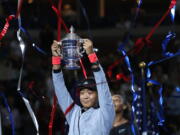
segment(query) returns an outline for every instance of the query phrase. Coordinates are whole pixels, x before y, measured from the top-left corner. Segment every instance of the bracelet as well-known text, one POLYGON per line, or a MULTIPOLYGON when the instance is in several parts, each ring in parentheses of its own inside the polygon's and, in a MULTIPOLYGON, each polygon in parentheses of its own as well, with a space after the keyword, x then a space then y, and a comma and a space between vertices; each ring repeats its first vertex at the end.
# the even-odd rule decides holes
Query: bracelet
POLYGON ((60 65, 61 63, 61 58, 58 56, 52 56, 52 64, 55 65, 60 65))
POLYGON ((96 63, 98 60, 96 53, 91 53, 93 54, 89 54, 88 57, 90 62, 92 63, 96 63))

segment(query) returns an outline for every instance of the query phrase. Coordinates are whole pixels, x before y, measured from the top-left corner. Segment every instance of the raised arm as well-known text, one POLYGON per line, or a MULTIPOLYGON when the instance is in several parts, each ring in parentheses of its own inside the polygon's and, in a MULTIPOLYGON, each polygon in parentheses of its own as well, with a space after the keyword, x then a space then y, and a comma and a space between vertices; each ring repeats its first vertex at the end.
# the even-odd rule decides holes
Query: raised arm
POLYGON ((51 44, 52 58, 52 65, 53 63, 52 70, 53 68, 52 74, 53 82, 55 90, 56 95, 58 100, 58 102, 62 110, 66 116, 66 118, 69 124, 70 118, 71 120, 71 115, 73 111, 73 101, 65 85, 63 74, 61 70, 61 67, 60 62, 61 64, 60 55, 60 48, 57 41, 54 41, 52 45, 51 44), (67 113, 67 112, 72 105, 72 109, 67 113))
POLYGON ((98 59, 94 51, 93 50, 93 44, 90 40, 86 39, 84 41, 84 49, 85 49, 90 61, 92 65, 92 69, 94 74, 95 79, 98 93, 98 98, 99 102, 100 110, 102 114, 103 119, 105 123, 104 124, 106 128, 111 128, 115 117, 114 105, 112 99, 112 98, 107 81, 105 75, 105 74, 101 66, 98 61, 98 59))
MULTIPOLYGON (((94 75, 96 83, 98 94, 99 103, 100 109, 103 115, 104 119, 105 120, 109 122, 109 125, 107 123, 107 126, 111 126, 112 126, 115 116, 114 105, 112 101, 112 99, 108 84, 103 70, 100 64, 99 67, 99 71, 94 72, 94 75)), ((110 128, 112 127, 107 127, 109 128, 110 128)))

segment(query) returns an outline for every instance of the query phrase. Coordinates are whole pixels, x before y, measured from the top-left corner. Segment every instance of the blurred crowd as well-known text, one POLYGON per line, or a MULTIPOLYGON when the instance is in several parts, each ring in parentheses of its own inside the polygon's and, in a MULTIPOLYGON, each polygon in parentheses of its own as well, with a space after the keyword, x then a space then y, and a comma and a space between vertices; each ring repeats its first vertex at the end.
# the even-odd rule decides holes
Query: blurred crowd
MULTIPOLYGON (((130 27, 131 23, 135 21, 135 17, 138 10, 138 16, 136 19, 136 24, 132 24, 137 27, 146 26, 153 26, 164 14, 167 10, 170 3, 170 1, 152 1, 154 2, 145 1, 142 3, 141 8, 137 8, 137 4, 135 1, 127 0, 120 1, 113 1, 115 2, 107 1, 105 3, 105 8, 103 12, 105 12, 105 16, 99 16, 100 11, 98 1, 96 4, 92 1, 82 1, 82 3, 78 2, 72 1, 63 2, 62 7, 62 11, 61 13, 64 20, 68 27, 72 24, 79 29, 83 29, 88 27, 86 22, 89 21, 89 25, 93 28, 105 28, 109 27, 113 28, 130 27), (165 8, 163 8, 160 10, 158 4, 165 8)), ((25 28, 30 29, 38 29, 45 26, 49 24, 56 30, 57 19, 56 15, 51 8, 51 4, 48 0, 46 1, 28 0, 23 2, 21 16, 22 20, 22 24, 25 28)), ((8 15, 16 13, 17 1, 2 0, 0 3, 0 18, 3 22, 8 15)), ((180 24, 180 14, 179 1, 177 1, 175 15, 176 15, 175 20, 175 24, 180 24)), ((165 20, 162 25, 167 25, 171 24, 170 17, 169 15, 165 20)), ((11 25, 12 28, 16 28, 16 23, 11 25)), ((57 6, 57 0, 52 2, 57 6)))
MULTIPOLYGON (((54 90, 51 78, 51 61, 50 46, 55 37, 54 30, 56 27, 56 17, 49 5, 49 3, 42 3, 36 1, 32 3, 26 3, 23 5, 22 20, 24 28, 33 29, 42 28, 37 38, 37 42, 40 48, 44 50, 47 54, 42 54, 27 41, 26 44, 26 49, 24 63, 22 60, 22 54, 19 47, 19 43, 15 35, 16 24, 11 24, 12 32, 14 29, 14 37, 11 38, 5 37, 0 41, 0 92, 4 92, 10 106, 14 119, 16 135, 30 135, 35 134, 36 131, 30 116, 20 96, 17 91, 17 86, 20 73, 20 69, 23 63, 24 67, 22 77, 21 90, 29 100, 37 118, 40 128, 40 135, 48 135, 48 125, 50 118, 50 114, 53 101, 54 90), (39 7, 41 3, 41 9, 39 7)), ((152 79, 157 81, 163 85, 164 112, 165 116, 165 125, 160 134, 165 135, 180 135, 180 92, 178 91, 180 87, 180 57, 178 56, 174 58, 153 66, 151 70, 152 74, 152 79)), ((123 61, 117 67, 113 69, 113 77, 108 79, 109 85, 112 91, 124 91, 130 103, 132 100, 132 96, 130 91, 131 83, 116 79, 115 75, 119 73, 129 74, 129 73, 123 61)), ((109 16, 102 18, 91 19, 94 14, 90 14, 90 23, 93 28, 102 27, 129 28, 131 24, 131 18, 128 18, 124 13, 122 19, 114 18, 109 16)), ((130 58, 137 80, 141 79, 140 69, 138 67, 139 62, 143 61, 148 62, 152 60, 160 59, 161 49, 154 48, 150 48, 150 52, 148 49, 143 49, 141 53, 137 55, 131 55, 130 58)), ((82 15, 79 15, 77 9, 68 4, 64 4, 62 8, 62 14, 67 25, 73 24, 80 29, 86 27, 83 22, 82 15)), ((110 52, 110 51, 102 49, 102 44, 96 45, 99 50, 98 54, 101 62, 106 74, 109 66, 122 57, 116 50, 110 52)), ((64 117, 58 105, 57 104, 58 109, 55 118, 53 130, 54 135, 66 135, 68 128, 64 117)), ((2 121, 3 133, 6 135, 11 135, 11 128, 9 114, 2 98, 0 96, 0 109, 2 121)), ((154 19, 147 19, 148 15, 149 15, 145 9, 140 9, 140 18, 138 21, 137 26, 145 26, 152 25, 156 22, 155 18, 159 18, 158 14, 154 19)), ((0 3, 0 19, 5 20, 10 11, 16 9, 16 2, 9 5, 8 11, 6 1, 0 3)), ((77 73, 81 77, 83 77, 82 70, 76 71, 64 71, 67 76, 66 81, 72 90, 74 81, 77 81, 77 73)), ((173 43, 173 48, 167 48, 174 52, 180 51, 180 41, 176 39, 173 43)), ((180 14, 178 4, 177 7, 177 12, 176 23, 179 24, 179 18, 180 14)), ((128 13, 133 16, 137 8, 131 8, 128 13)), ((84 64, 89 74, 88 64, 85 57, 84 60, 84 64)), ((130 40, 127 48, 128 51, 128 46, 133 46, 134 44, 133 39, 130 40)), ((157 87, 153 87, 153 92, 157 95, 157 87)), ((164 24, 165 25, 169 24, 167 19, 164 24)), ((114 48, 117 48, 119 43, 116 43, 114 48)), ((1 20, 0 27, 4 25, 1 20)), ((153 46, 159 45, 157 42, 153 46)))
MULTIPOLYGON (((27 43, 25 56, 24 63, 24 67, 22 79, 21 90, 26 96, 29 100, 38 120, 40 128, 40 134, 46 135, 48 132, 48 125, 50 118, 50 114, 53 100, 54 90, 51 78, 51 54, 44 55, 39 52, 34 48, 27 43)), ((6 38, 2 40, 0 50, 0 92, 6 93, 5 94, 12 111, 14 118, 17 135, 25 134, 29 135, 36 131, 35 130, 33 123, 20 96, 17 91, 17 86, 20 73, 20 69, 22 65, 22 55, 18 43, 17 39, 8 39, 6 38)), ((163 134, 174 135, 178 135, 180 130, 179 126, 180 122, 179 118, 180 114, 179 102, 180 98, 180 93, 176 90, 180 85, 179 71, 180 69, 180 60, 178 56, 172 59, 156 65, 152 67, 152 79, 157 81, 163 85, 164 112, 165 114, 165 129, 162 130, 163 134)), ((116 80, 115 74, 119 73, 123 73, 127 76, 129 74, 126 66, 124 62, 123 62, 113 69, 113 77, 108 79, 109 84, 112 91, 124 91, 126 94, 130 103, 132 100, 132 96, 130 91, 131 83, 120 80, 116 80)), ((140 69, 137 66, 140 61, 144 60, 148 62, 149 58, 156 60, 159 54, 150 54, 147 50, 143 50, 139 55, 131 55, 130 60, 134 69, 134 73, 138 81, 141 79, 140 69), (145 52, 146 58, 144 55, 145 52)), ((102 51, 101 46, 96 46, 101 50, 97 53, 103 66, 106 73, 109 66, 122 57, 118 52, 111 52, 107 53, 106 50, 102 51)), ((64 116, 60 110, 58 105, 58 111, 55 116, 56 116, 53 130, 54 134, 65 134, 66 130, 68 130, 68 126, 66 124, 64 116)), ((1 104, 0 111, 1 109, 2 119, 3 131, 6 135, 11 134, 11 129, 9 115, 7 111, 6 107, 2 98, 0 98, 1 104)), ((69 90, 73 88, 74 84, 77 80, 77 74, 79 74, 78 76, 83 77, 83 74, 81 70, 75 71, 68 71, 64 70, 67 77, 66 80, 69 85, 69 90)), ((86 68, 88 74, 90 74, 89 68, 85 57, 83 61, 86 68)), ((153 87, 153 92, 158 100, 157 87, 153 87)), ((41 47, 48 52, 50 52, 50 47, 46 47, 41 47)), ((49 39, 49 43, 52 39, 49 39)))

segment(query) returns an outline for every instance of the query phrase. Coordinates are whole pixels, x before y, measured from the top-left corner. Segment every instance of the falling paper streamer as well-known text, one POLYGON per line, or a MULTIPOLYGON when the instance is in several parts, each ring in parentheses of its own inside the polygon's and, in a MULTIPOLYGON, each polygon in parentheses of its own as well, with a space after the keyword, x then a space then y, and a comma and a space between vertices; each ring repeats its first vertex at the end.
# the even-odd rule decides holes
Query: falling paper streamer
POLYGON ((38 135, 39 135, 39 126, 37 120, 33 111, 30 105, 28 100, 26 98, 22 97, 25 104, 31 116, 31 118, 32 118, 36 128, 37 134, 38 135))
POLYGON ((22 63, 20 71, 20 74, 18 82, 17 90, 20 94, 25 104, 32 119, 36 129, 37 133, 37 135, 39 135, 39 126, 37 120, 33 111, 30 105, 28 100, 23 95, 20 91, 21 89, 21 83, 22 77, 23 67, 25 52, 25 44, 20 35, 20 28, 17 32, 17 36, 19 43, 19 44, 22 54, 23 60, 22 58, 22 63))
POLYGON ((20 14, 22 5, 23 4, 23 0, 18 0, 18 3, 16 15, 10 15, 6 18, 6 22, 4 26, 4 27, 0 33, 0 40, 5 36, 8 30, 10 25, 10 21, 14 19, 18 18, 18 22, 19 26, 21 26, 21 22, 19 18, 20 18, 20 14))
POLYGON ((33 40, 30 34, 26 29, 21 26, 18 28, 26 35, 32 46, 34 48, 39 52, 44 55, 47 55, 47 53, 36 45, 33 40))
POLYGON ((154 80, 152 80, 148 78, 147 81, 147 82, 152 83, 152 84, 160 87, 158 91, 159 97, 159 109, 156 113, 156 115, 159 121, 158 120, 158 125, 163 126, 165 121, 164 114, 164 112, 163 101, 164 103, 163 98, 163 92, 162 94, 163 90, 162 84, 161 84, 158 82, 154 80))
POLYGON ((0 91, 0 95, 3 99, 3 101, 5 105, 6 109, 9 114, 8 118, 9 116, 9 118, 12 130, 12 135, 15 135, 15 126, 14 121, 13 114, 9 105, 8 106, 8 102, 3 92, 2 94, 0 91))
POLYGON ((5 36, 8 30, 10 25, 9 24, 10 21, 14 18, 16 17, 13 15, 11 15, 6 18, 6 22, 4 26, 4 27, 0 33, 0 40, 5 36))
POLYGON ((38 135, 39 135, 39 126, 37 120, 33 111, 28 100, 27 100, 21 92, 19 92, 22 97, 23 100, 28 110, 33 121, 36 128, 37 134, 38 135))
MULTIPOLYGON (((25 44, 20 35, 20 30, 21 32, 20 28, 17 32, 17 37, 20 44, 19 43, 20 47, 23 57, 24 58, 25 46, 25 44)), ((23 59, 23 60, 24 60, 25 59, 23 59)))
POLYGON ((18 81, 18 85, 17 90, 20 91, 21 83, 22 74, 23 70, 23 66, 24 58, 25 46, 24 42, 20 36, 20 28, 17 32, 17 36, 19 43, 20 48, 22 53, 22 61, 23 61, 21 66, 19 80, 18 81))
POLYGON ((162 43, 162 54, 164 57, 168 57, 173 56, 173 53, 169 52, 167 52, 167 46, 171 40, 172 40, 176 38, 176 34, 175 33, 170 31, 166 36, 162 43))
MULTIPOLYGON (((20 74, 18 82, 17 90, 20 94, 25 104, 32 119, 36 129, 37 133, 37 135, 39 135, 39 126, 37 120, 33 111, 30 105, 28 100, 23 95, 20 91, 21 89, 21 84, 23 69, 24 60, 25 52, 25 46, 26 48, 25 44, 20 35, 21 33, 20 34, 21 30, 21 18, 20 13, 17 15, 16 15, 18 18, 18 24, 19 28, 17 32, 17 38, 19 42, 19 46, 21 50, 22 54, 22 63, 20 71, 20 74)), ((23 0, 18 0, 18 9, 21 9, 22 1, 23 0)))
POLYGON ((127 66, 130 73, 131 79, 131 89, 130 89, 133 95, 132 106, 131 105, 132 110, 131 115, 131 129, 133 133, 133 135, 136 135, 134 124, 135 116, 136 107, 135 109, 135 103, 137 99, 137 92, 135 90, 135 80, 133 79, 135 79, 132 67, 131 66, 129 58, 127 55, 125 50, 121 50, 122 53, 125 58, 125 62, 127 66))
POLYGON ((152 65, 160 63, 175 57, 180 55, 180 50, 178 51, 171 56, 163 58, 159 60, 149 62, 148 65, 148 66, 152 66, 152 65))
POLYGON ((146 44, 150 46, 151 42, 150 39, 156 30, 165 19, 170 12, 172 8, 176 5, 176 0, 171 0, 171 2, 169 6, 169 8, 161 18, 155 25, 148 34, 145 38, 138 38, 135 43, 135 53, 138 54, 146 44))
MULTIPOLYGON (((66 26, 62 18, 61 13, 62 0, 59 0, 58 3, 58 8, 56 8, 52 1, 53 0, 49 0, 49 1, 51 4, 51 6, 54 12, 56 13, 57 17, 57 40, 60 41, 61 39, 61 25, 63 25, 67 33, 69 33, 69 30, 66 26)), ((57 103, 57 99, 55 95, 54 94, 53 100, 53 104, 51 112, 50 119, 48 127, 48 135, 52 135, 54 133, 52 132, 53 128, 54 120, 57 107, 56 105, 57 103)))
POLYGON ((171 10, 171 21, 174 23, 175 16, 176 4, 171 10))

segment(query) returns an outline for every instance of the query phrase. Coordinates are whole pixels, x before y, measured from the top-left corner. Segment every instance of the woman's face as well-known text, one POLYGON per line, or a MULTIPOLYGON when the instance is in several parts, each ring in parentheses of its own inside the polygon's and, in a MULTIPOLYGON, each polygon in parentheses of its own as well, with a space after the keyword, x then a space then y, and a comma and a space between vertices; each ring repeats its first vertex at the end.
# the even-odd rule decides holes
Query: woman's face
POLYGON ((112 98, 114 104, 115 110, 115 112, 121 112, 125 109, 125 105, 124 105, 122 97, 119 95, 113 95, 112 98))
POLYGON ((89 108, 94 106, 97 102, 97 93, 98 92, 94 91, 88 89, 84 89, 80 91, 80 101, 83 107, 85 108, 89 108))

